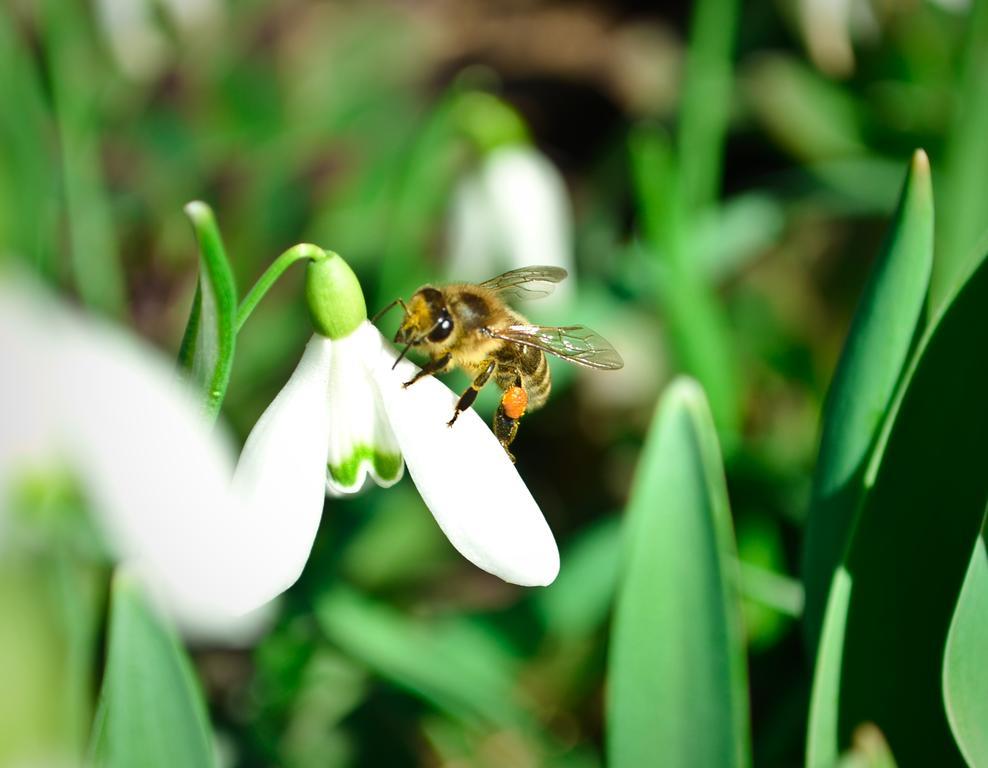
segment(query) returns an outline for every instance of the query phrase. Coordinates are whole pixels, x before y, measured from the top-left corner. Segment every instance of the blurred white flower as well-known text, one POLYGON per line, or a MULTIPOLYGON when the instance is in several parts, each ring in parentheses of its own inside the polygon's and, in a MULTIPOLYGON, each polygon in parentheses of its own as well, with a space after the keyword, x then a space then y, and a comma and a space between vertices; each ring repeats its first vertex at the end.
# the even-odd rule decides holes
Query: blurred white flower
MULTIPOLYGON (((529 586, 550 584, 558 573, 559 557, 554 538, 539 508, 493 433, 472 409, 463 412, 453 427, 446 426, 458 397, 437 379, 427 376, 408 388, 402 387, 419 369, 408 360, 394 364, 399 355, 367 319, 359 286, 343 259, 332 253, 322 265, 310 265, 309 280, 322 268, 331 287, 323 291, 308 290, 311 308, 313 294, 321 294, 329 320, 313 309, 315 324, 321 330, 312 337, 295 372, 255 426, 243 449, 234 484, 237 494, 261 517, 281 520, 285 529, 276 536, 287 543, 286 562, 293 556, 300 573, 316 533, 326 490, 337 493, 358 491, 368 474, 381 485, 391 485, 401 477, 403 461, 427 506, 455 548, 475 565, 509 582, 529 586)), ((285 569, 286 577, 296 569, 285 569)))
POLYGON ((126 76, 136 80, 150 79, 160 73, 174 52, 168 35, 157 17, 159 12, 166 16, 184 39, 203 38, 215 31, 224 14, 223 3, 219 0, 97 0, 96 17, 117 65, 126 76))
MULTIPOLYGON (((835 77, 848 77, 853 73, 855 66, 854 42, 873 39, 880 35, 884 21, 895 14, 897 4, 905 7, 906 2, 877 4, 863 0, 800 0, 798 5, 800 25, 808 52, 815 65, 826 74, 835 77)), ((934 4, 953 13, 966 13, 970 6, 970 0, 930 0, 934 4)))
POLYGON ((278 521, 266 526, 245 527, 229 494, 235 454, 224 431, 205 423, 200 399, 180 378, 173 363, 121 330, 62 305, 25 280, 0 279, 0 354, 5 362, 0 377, 0 546, 13 491, 25 475, 67 469, 73 473, 109 546, 120 560, 128 562, 143 578, 155 600, 190 633, 235 641, 264 621, 263 614, 231 621, 235 615, 257 607, 276 593, 255 581, 254 573, 269 573, 269 538, 278 521))
MULTIPOLYGON (((530 145, 513 144, 496 148, 486 153, 478 166, 460 182, 454 191, 449 222, 448 243, 449 247, 448 272, 454 279, 479 282, 501 272, 536 264, 561 267, 574 275, 571 206, 564 180, 552 162, 530 145)), ((569 299, 575 280, 570 279, 543 303, 543 307, 562 307, 569 299)))

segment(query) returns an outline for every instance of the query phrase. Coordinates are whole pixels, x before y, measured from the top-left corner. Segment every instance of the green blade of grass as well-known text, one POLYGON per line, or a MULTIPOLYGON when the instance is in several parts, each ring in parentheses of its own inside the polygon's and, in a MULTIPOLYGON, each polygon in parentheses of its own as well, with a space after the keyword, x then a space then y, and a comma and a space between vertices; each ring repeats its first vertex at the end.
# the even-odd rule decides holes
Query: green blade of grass
POLYGON ((622 531, 619 517, 609 516, 582 532, 563 553, 563 561, 567 564, 553 584, 537 593, 534 598, 538 611, 543 617, 548 630, 558 635, 570 637, 590 634, 604 624, 612 605, 621 566, 622 546, 622 531))
POLYGON ((224 399, 233 363, 237 329, 237 294, 233 276, 216 221, 209 206, 201 202, 191 202, 184 208, 191 222, 200 248, 200 274, 196 293, 179 354, 179 362, 203 388, 207 412, 211 415, 218 413, 224 399))
POLYGON ((730 342, 730 334, 726 319, 714 293, 706 281, 707 266, 693 256, 690 230, 675 192, 679 187, 678 172, 669 141, 653 128, 644 125, 633 133, 630 142, 631 167, 640 222, 649 253, 656 262, 660 279, 657 291, 670 339, 682 370, 698 380, 707 394, 721 438, 730 451, 736 436, 739 419, 736 365, 730 342))
POLYGON ((410 139, 398 173, 381 264, 378 295, 382 304, 409 293, 429 280, 430 270, 420 254, 429 250, 428 237, 434 222, 448 202, 457 160, 453 118, 455 102, 452 92, 423 118, 410 139))
POLYGON ((926 154, 919 150, 914 156, 887 240, 864 290, 830 389, 823 417, 822 435, 806 532, 803 571, 806 594, 806 635, 810 649, 816 648, 828 591, 843 554, 856 509, 864 491, 863 479, 868 456, 908 358, 925 305, 933 253, 934 216, 930 168, 926 154))
POLYGON ((983 259, 925 336, 891 408, 864 481, 871 486, 862 503, 846 553, 829 598, 817 660, 810 716, 807 762, 810 766, 830 765, 857 726, 868 721, 878 725, 895 755, 907 755, 918 765, 962 765, 962 759, 950 731, 941 692, 942 662, 951 616, 982 521, 988 489, 982 458, 988 453, 988 358, 978 352, 988 346, 988 261, 983 259))
POLYGON ((55 201, 57 197, 58 169, 49 154, 48 145, 52 128, 51 115, 46 103, 41 81, 24 40, 15 27, 8 7, 0 8, 0 73, 0 103, 17 107, 0 110, 0 247, 0 251, 7 249, 26 258, 48 279, 56 277, 56 250, 55 201))
POLYGON ((988 77, 984 76, 988 68, 988 0, 975 0, 968 24, 966 45, 960 84, 953 98, 956 109, 946 142, 945 173, 937 191, 942 203, 937 236, 937 255, 932 276, 928 312, 932 317, 955 288, 970 260, 982 254, 973 252, 988 226, 988 140, 988 77))
POLYGON ((332 641, 350 657, 359 660, 382 677, 422 698, 461 722, 490 724, 506 727, 532 728, 531 718, 513 688, 516 665, 509 654, 487 635, 464 623, 429 624, 411 620, 379 603, 371 601, 355 592, 339 587, 321 597, 316 607, 316 614, 320 627, 332 641))
POLYGON ((970 765, 988 765, 988 668, 984 663, 988 640, 988 517, 986 517, 970 560, 962 589, 951 622, 944 659, 943 676, 943 691, 948 719, 955 738, 962 753, 970 765))
POLYGON ((639 464, 627 518, 624 567, 612 632, 609 665, 607 740, 609 764, 616 768, 656 764, 738 766, 750 763, 746 678, 734 544, 724 478, 715 431, 702 389, 689 380, 677 380, 662 398, 639 464))
POLYGON ((720 189, 725 141, 729 121, 733 86, 733 56, 738 14, 739 0, 700 0, 695 5, 691 26, 679 126, 677 130, 680 186, 680 201, 691 216, 716 204, 720 189))
POLYGON ((80 296, 88 306, 116 316, 123 314, 125 307, 125 290, 110 207, 102 175, 99 140, 100 98, 93 84, 106 83, 106 78, 96 65, 96 54, 89 23, 78 0, 48 0, 45 5, 46 48, 61 149, 72 268, 80 296))
POLYGON ((91 745, 91 761, 98 766, 143 766, 147 768, 179 766, 215 766, 209 722, 204 702, 189 661, 176 638, 147 605, 136 582, 126 574, 117 573, 112 588, 108 655, 91 745))
POLYGON ((810 67, 793 57, 774 54, 760 54, 747 64, 741 78, 742 90, 746 102, 771 138, 792 155, 805 161, 815 161, 864 155, 866 150, 861 127, 861 108, 846 89, 839 87, 810 67))

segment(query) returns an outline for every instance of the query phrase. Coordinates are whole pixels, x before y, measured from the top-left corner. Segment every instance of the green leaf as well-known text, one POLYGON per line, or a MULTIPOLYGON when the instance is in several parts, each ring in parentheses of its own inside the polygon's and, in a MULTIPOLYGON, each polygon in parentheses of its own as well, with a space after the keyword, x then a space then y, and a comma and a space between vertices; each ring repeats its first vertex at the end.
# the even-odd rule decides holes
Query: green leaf
POLYGON ((860 108, 847 89, 835 84, 805 64, 792 57, 773 54, 764 54, 754 58, 742 74, 742 90, 747 102, 770 136, 789 153, 805 161, 862 155, 866 152, 862 134, 860 108))
POLYGON ((700 0, 695 4, 691 24, 679 125, 677 131, 680 187, 678 199, 690 217, 715 205, 720 189, 725 142, 730 114, 733 86, 733 59, 740 0, 700 0))
POLYGON ((80 0, 47 0, 44 6, 46 45, 53 100, 57 117, 63 169, 63 180, 67 207, 70 251, 75 280, 82 299, 89 306, 114 315, 121 315, 125 308, 124 280, 118 254, 110 203, 102 176, 100 145, 100 96, 94 85, 105 82, 105 70, 99 66, 96 50, 95 34, 80 0))
POLYGON ((382 303, 392 301, 395 296, 406 295, 429 280, 431 272, 421 254, 429 249, 429 240, 435 222, 447 205, 456 170, 456 92, 455 86, 411 131, 395 181, 390 218, 385 227, 385 239, 380 260, 379 287, 378 293, 382 303))
POLYGON ((553 584, 535 594, 536 605, 549 630, 559 635, 577 636, 591 633, 603 624, 611 608, 619 576, 621 563, 622 528, 618 516, 608 516, 585 531, 565 550, 562 559, 566 564, 553 584))
POLYGON ((705 266, 694 254, 691 225, 677 196, 679 174, 668 139, 654 128, 644 126, 634 131, 629 144, 638 215, 649 254, 656 262, 660 278, 657 293, 673 347, 682 370, 697 379, 706 391, 720 435, 730 448, 737 434, 739 411, 736 365, 732 349, 729 326, 715 294, 707 281, 705 266))
MULTIPOLYGON (((0 103, 17 106, 0 111, 0 249, 26 258, 46 277, 53 278, 56 272, 57 232, 55 213, 60 182, 58 165, 52 157, 49 146, 52 123, 40 75, 29 52, 29 44, 19 32, 13 16, 13 6, 7 3, 0 11, 0 70, 5 74, 0 79, 0 103)), ((0 261, 6 257, 6 253, 0 253, 0 261)))
POLYGON ((233 276, 212 210, 203 202, 191 202, 184 209, 191 221, 200 247, 201 265, 198 286, 179 355, 180 364, 191 373, 194 380, 203 387, 207 412, 212 415, 217 414, 225 396, 234 357, 237 326, 237 294, 233 276))
POLYGON ((504 727, 524 725, 532 719, 520 705, 514 686, 517 669, 514 659, 488 634, 467 623, 459 622, 426 622, 413 621, 381 604, 373 602, 350 590, 337 588, 320 599, 316 607, 317 621, 328 637, 350 657, 361 661, 382 677, 430 702, 453 717, 464 722, 496 724, 504 727))
POLYGON ((951 729, 962 753, 970 765, 988 765, 988 668, 985 664, 985 653, 988 648, 988 517, 986 517, 970 560, 961 593, 951 621, 944 658, 943 677, 944 700, 951 729))
POLYGON ((938 311, 962 278, 971 260, 982 255, 976 250, 988 225, 988 143, 988 77, 984 76, 988 68, 988 0, 975 0, 967 24, 967 37, 962 74, 952 99, 956 109, 947 137, 945 151, 945 172, 938 190, 942 213, 937 235, 937 255, 931 282, 929 312, 931 316, 938 311))
POLYGON ((988 261, 983 260, 925 336, 888 417, 865 478, 871 487, 861 505, 848 549, 830 594, 816 667, 807 756, 809 766, 830 765, 858 725, 871 721, 882 731, 895 755, 907 755, 918 765, 959 765, 963 763, 949 729, 941 691, 942 663, 951 616, 982 521, 988 490, 984 461, 988 449, 988 357, 978 352, 988 346, 988 261))
POLYGON ((893 222, 882 251, 866 285, 832 383, 823 416, 821 444, 814 479, 812 500, 806 531, 803 574, 806 591, 806 634, 811 649, 816 647, 828 591, 843 554, 855 514, 863 494, 865 468, 881 424, 907 362, 924 309, 933 255, 934 214, 929 161, 922 151, 915 152, 893 222))
POLYGON ((175 636, 146 603, 136 582, 128 575, 118 572, 113 580, 107 661, 93 734, 92 761, 99 766, 190 767, 215 765, 209 722, 202 696, 188 659, 175 636))
POLYGON ((630 504, 625 535, 625 564, 612 631, 609 665, 607 735, 609 764, 617 768, 655 764, 736 766, 749 764, 748 703, 735 552, 724 477, 714 428, 704 395, 696 383, 681 379, 671 385, 661 401, 640 461, 630 504))

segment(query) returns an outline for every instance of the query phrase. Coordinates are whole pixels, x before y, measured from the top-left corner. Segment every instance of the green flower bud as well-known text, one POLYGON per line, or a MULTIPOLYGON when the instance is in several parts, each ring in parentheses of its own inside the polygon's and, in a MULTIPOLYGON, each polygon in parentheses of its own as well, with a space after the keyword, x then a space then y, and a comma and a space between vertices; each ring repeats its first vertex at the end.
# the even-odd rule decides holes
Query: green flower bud
POLYGON ((347 263, 336 253, 327 250, 322 258, 315 257, 308 263, 305 292, 309 311, 315 330, 322 335, 334 340, 349 336, 367 317, 365 300, 358 279, 347 263))
POLYGON ((455 115, 459 128, 481 154, 485 154, 504 146, 532 143, 523 118, 509 105, 491 94, 475 91, 460 94, 455 105, 455 115))

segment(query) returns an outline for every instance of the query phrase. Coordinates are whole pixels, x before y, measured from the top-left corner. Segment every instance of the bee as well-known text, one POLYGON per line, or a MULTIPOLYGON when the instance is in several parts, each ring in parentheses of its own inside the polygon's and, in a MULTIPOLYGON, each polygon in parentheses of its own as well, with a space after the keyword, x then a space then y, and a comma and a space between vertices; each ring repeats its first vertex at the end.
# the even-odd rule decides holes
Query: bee
POLYGON ((513 270, 478 284, 463 283, 440 286, 424 285, 406 303, 399 298, 379 313, 375 320, 398 303, 404 311, 404 317, 394 339, 395 343, 405 345, 395 365, 414 347, 429 355, 429 361, 403 386, 407 388, 424 377, 445 373, 458 366, 472 377, 472 382, 459 398, 448 426, 454 425, 460 413, 472 405, 479 391, 492 379, 503 393, 493 420, 493 432, 511 460, 515 460, 509 448, 516 436, 522 416, 543 406, 550 394, 551 380, 546 353, 585 367, 614 370, 624 366, 620 355, 606 340, 592 330, 579 325, 552 327, 534 325, 508 306, 509 301, 547 296, 568 273, 562 267, 534 266, 513 270))

